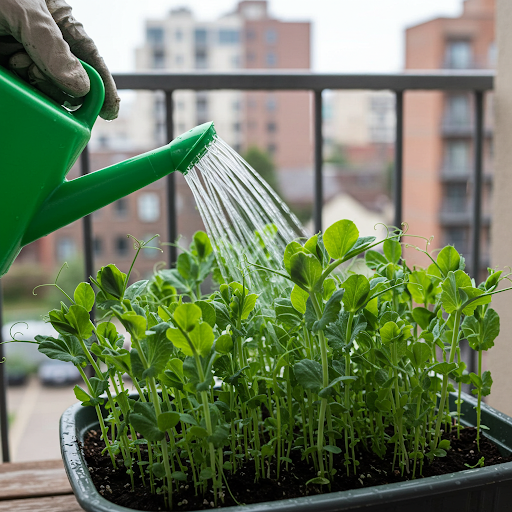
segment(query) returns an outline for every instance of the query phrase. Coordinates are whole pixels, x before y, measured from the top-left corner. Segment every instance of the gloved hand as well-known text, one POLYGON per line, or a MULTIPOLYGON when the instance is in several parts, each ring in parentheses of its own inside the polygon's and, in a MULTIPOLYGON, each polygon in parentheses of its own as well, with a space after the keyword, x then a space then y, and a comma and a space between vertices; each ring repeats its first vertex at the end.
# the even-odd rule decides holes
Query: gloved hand
POLYGON ((60 104, 72 106, 81 104, 81 99, 89 90, 90 85, 88 75, 78 60, 78 58, 94 67, 102 78, 105 85, 105 101, 99 116, 109 121, 118 117, 119 99, 114 81, 94 43, 85 32, 82 25, 72 16, 71 7, 63 0, 0 0, 0 63, 16 72, 60 104))

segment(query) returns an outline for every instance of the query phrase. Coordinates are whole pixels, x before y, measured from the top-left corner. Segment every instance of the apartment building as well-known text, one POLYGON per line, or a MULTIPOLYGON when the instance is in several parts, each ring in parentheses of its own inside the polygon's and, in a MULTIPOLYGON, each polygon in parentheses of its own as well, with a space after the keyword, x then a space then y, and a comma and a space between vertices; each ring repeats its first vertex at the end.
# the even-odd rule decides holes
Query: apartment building
MULTIPOLYGON (((271 17, 267 0, 244 0, 239 3, 234 11, 211 21, 199 21, 188 7, 173 9, 164 18, 145 20, 145 43, 136 50, 136 71, 175 72, 197 70, 232 72, 245 69, 310 69, 310 22, 285 22, 271 17)), ((239 153, 253 145, 271 153, 279 173, 292 172, 294 176, 303 173, 311 191, 313 159, 311 124, 311 98, 308 92, 177 91, 174 95, 174 131, 176 136, 205 121, 213 120, 219 135, 239 153)), ((127 271, 133 254, 127 233, 143 239, 159 232, 165 243, 167 230, 165 184, 161 180, 93 214, 94 254, 96 267, 114 262, 127 271)), ((98 119, 91 140, 91 170, 99 169, 167 143, 165 124, 165 101, 163 93, 138 91, 134 101, 123 102, 119 119, 111 124, 98 119)), ((79 221, 36 242, 22 251, 18 264, 37 262, 48 272, 52 272, 61 262, 79 257, 82 247, 82 231, 79 221)), ((191 193, 183 177, 177 174, 177 229, 183 236, 182 244, 186 245, 195 231, 204 228, 191 193)), ((167 259, 165 254, 147 251, 140 258, 135 270, 142 276, 150 274, 156 261, 167 259)), ((76 177, 80 173, 78 163, 68 177, 76 177)))
MULTIPOLYGON (((474 98, 468 91, 432 92, 406 92, 404 104, 405 146, 404 163, 404 219, 409 225, 409 232, 427 237, 434 236, 431 250, 452 243, 464 256, 470 265, 471 189, 473 162, 474 98)), ((496 50, 494 40, 494 0, 465 0, 462 13, 458 18, 437 18, 406 29, 406 54, 405 69, 410 70, 444 69, 451 70, 463 70, 488 69, 493 67, 496 50)), ((492 186, 492 94, 485 97, 486 107, 484 145, 483 214, 481 230, 481 262, 484 269, 489 263, 490 224, 491 220, 490 197, 492 186)), ((408 262, 424 265, 428 263, 422 255, 413 249, 408 249, 407 254, 408 262)))

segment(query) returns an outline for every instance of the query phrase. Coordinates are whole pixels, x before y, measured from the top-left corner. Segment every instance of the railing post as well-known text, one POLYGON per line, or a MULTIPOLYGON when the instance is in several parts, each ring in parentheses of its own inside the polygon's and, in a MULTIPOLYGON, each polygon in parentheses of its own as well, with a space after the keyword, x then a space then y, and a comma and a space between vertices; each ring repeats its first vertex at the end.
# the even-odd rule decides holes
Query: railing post
MULTIPOLYGON (((176 186, 175 173, 173 172, 167 175, 166 180, 167 210, 167 234, 168 242, 175 243, 178 237, 177 228, 176 186)), ((173 90, 165 91, 166 121, 166 133, 167 141, 170 142, 174 139, 173 90)), ((172 244, 169 248, 169 269, 175 265, 177 258, 177 248, 172 244)))
MULTIPOLYGON (((474 152, 474 157, 472 187, 472 224, 471 247, 471 274, 477 285, 479 281, 480 261, 481 217, 482 190, 483 158, 484 109, 484 95, 483 91, 475 91, 474 95, 475 101, 474 105, 475 111, 474 138, 473 136, 474 152)), ((469 353, 468 372, 477 372, 477 362, 476 351, 472 350, 469 353)))
POLYGON ((403 201, 403 126, 403 91, 395 91, 396 103, 396 119, 395 142, 395 160, 393 186, 394 216, 394 226, 400 229, 403 218, 403 213, 402 209, 403 201))
POLYGON ((480 241, 481 219, 482 188, 483 162, 483 146, 484 118, 483 114, 484 102, 483 91, 475 91, 475 117, 474 140, 474 162, 473 171, 472 204, 473 208, 472 215, 472 224, 473 228, 471 240, 471 252, 472 256, 471 261, 471 266, 472 276, 478 284, 478 278, 480 266, 480 241))
POLYGON ((1 442, 2 462, 10 462, 10 458, 8 430, 7 396, 7 380, 5 370, 5 363, 3 363, 4 356, 2 326, 3 328, 3 317, 2 313, 3 309, 3 302, 1 284, 1 278, 0 281, 0 428, 1 442))
MULTIPOLYGON (((92 229, 92 213, 83 217, 82 223, 83 233, 85 275, 85 281, 88 282, 90 276, 93 276, 94 268, 93 242, 92 229)), ((86 146, 81 155, 80 160, 80 167, 82 176, 86 175, 90 173, 90 155, 88 146, 86 146)))
POLYGON ((315 119, 314 132, 315 136, 314 155, 315 164, 314 181, 314 224, 315 234, 322 230, 323 187, 323 142, 322 123, 323 119, 322 114, 322 90, 314 90, 314 112, 315 119))

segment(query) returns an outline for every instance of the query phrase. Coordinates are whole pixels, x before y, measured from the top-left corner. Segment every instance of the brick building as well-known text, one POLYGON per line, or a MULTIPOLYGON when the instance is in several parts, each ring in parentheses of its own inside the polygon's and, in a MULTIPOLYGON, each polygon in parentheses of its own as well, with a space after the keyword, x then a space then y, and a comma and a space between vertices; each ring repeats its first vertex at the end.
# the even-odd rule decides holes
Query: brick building
MULTIPOLYGON (((470 261, 471 187, 471 175, 473 168, 473 96, 466 91, 434 92, 409 92, 405 95, 404 110, 405 151, 404 156, 404 219, 410 226, 410 233, 429 237, 433 235, 432 249, 451 243, 470 261)), ((406 32, 406 54, 405 69, 410 70, 449 69, 455 70, 492 68, 495 60, 494 27, 494 0, 465 0, 461 16, 457 18, 437 18, 409 28, 406 32)), ((489 264, 490 197, 492 182, 491 158, 492 154, 492 120, 490 115, 492 96, 487 94, 484 142, 484 177, 481 256, 483 269, 489 264)), ((427 258, 410 248, 407 253, 409 263, 428 264, 427 258)))

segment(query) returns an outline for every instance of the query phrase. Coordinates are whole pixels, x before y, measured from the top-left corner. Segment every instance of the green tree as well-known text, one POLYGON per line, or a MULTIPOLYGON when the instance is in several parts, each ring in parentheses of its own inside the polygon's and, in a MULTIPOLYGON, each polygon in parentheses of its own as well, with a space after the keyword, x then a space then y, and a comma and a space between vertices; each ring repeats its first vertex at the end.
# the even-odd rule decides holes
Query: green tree
POLYGON ((274 162, 270 154, 256 146, 250 146, 242 156, 274 190, 279 194, 279 188, 276 169, 274 162))

